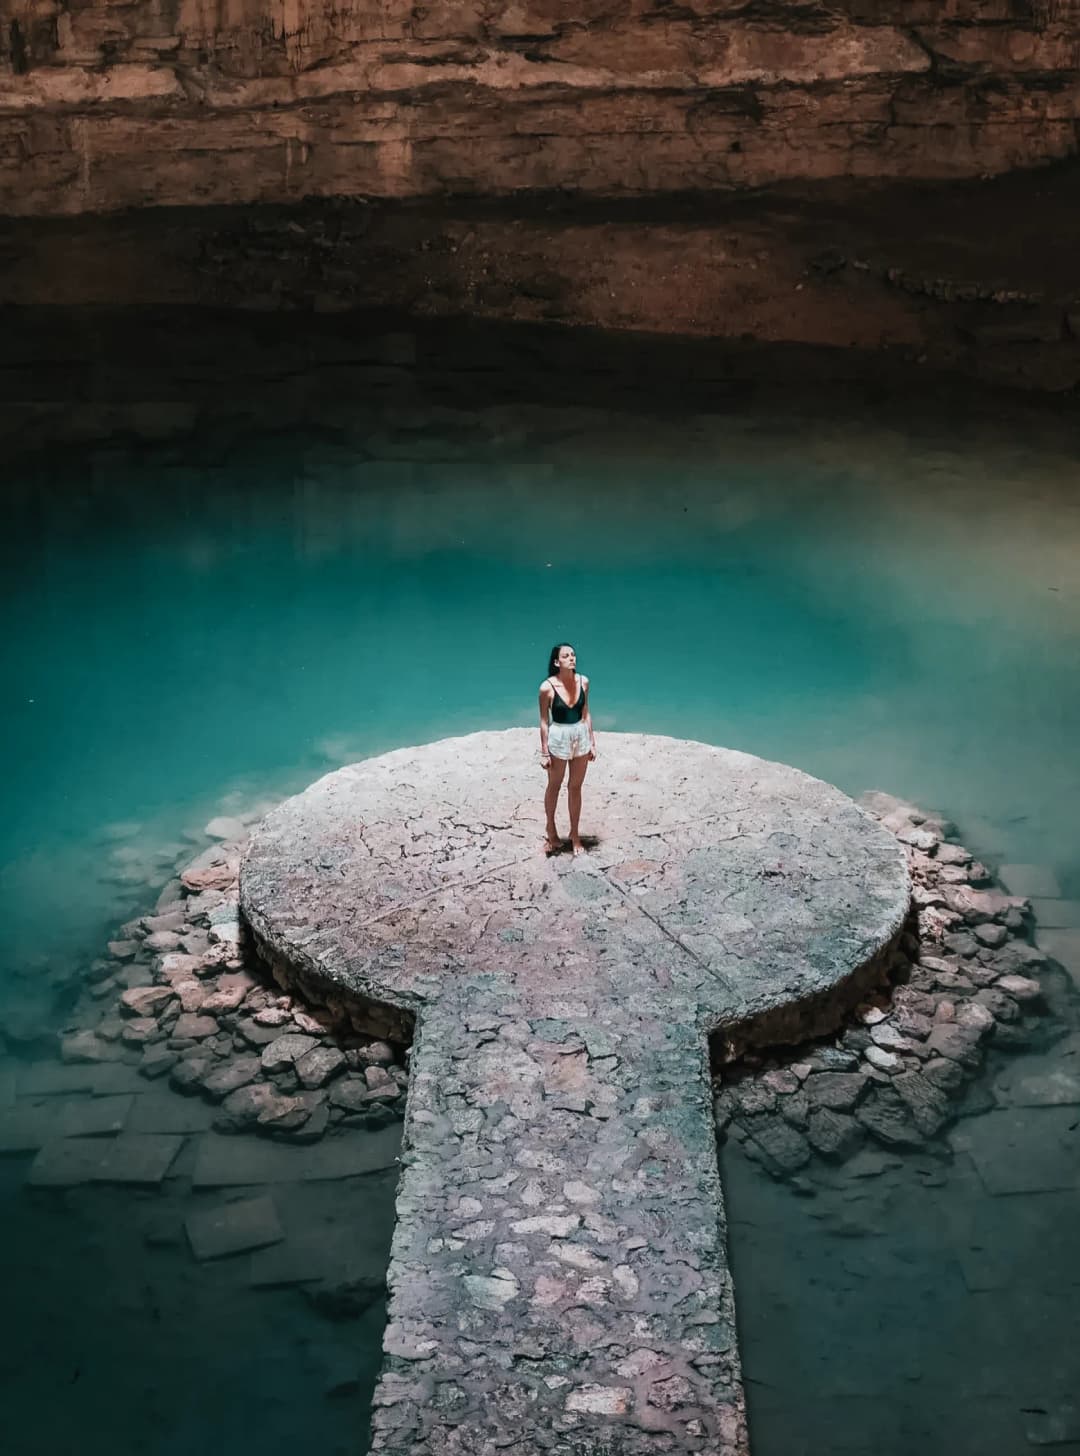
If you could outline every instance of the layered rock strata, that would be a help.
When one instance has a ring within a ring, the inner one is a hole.
[[[696,0],[677,8],[652,0],[591,0],[571,7],[562,0],[390,0],[261,0],[112,3],[108,0],[3,0],[0,29],[0,211],[15,214],[63,214],[141,206],[290,200],[310,196],[390,196],[561,190],[603,196],[754,186],[796,177],[975,177],[1073,155],[1080,107],[1078,0],[949,0],[848,0],[787,7],[741,0]]]

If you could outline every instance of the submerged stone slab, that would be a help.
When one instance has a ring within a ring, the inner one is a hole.
[[[401,1129],[395,1125],[361,1135],[348,1131],[337,1134],[316,1145],[293,1146],[209,1133],[200,1140],[192,1177],[194,1188],[238,1186],[279,1182],[332,1180],[361,1175],[393,1167],[400,1155]]]
[[[30,1101],[22,1099],[12,1108],[0,1112],[0,1152],[34,1151],[56,1138],[113,1135],[122,1130],[132,1109],[134,1097],[118,1095],[98,1098],[88,1097],[73,1099],[45,1097]]]
[[[956,1149],[969,1154],[988,1193],[995,1195],[1051,1192],[1080,1186],[1080,1149],[1075,1132],[1077,1119],[1075,1108],[1068,1106],[1042,1106],[1017,1109],[998,1109],[966,1122],[950,1139]]]
[[[185,1134],[205,1132],[211,1125],[215,1111],[204,1102],[178,1096],[172,1091],[149,1091],[137,1099],[127,1125],[128,1131],[143,1133]]]
[[[17,1074],[16,1088],[19,1096],[61,1096],[84,1092],[96,1096],[109,1096],[141,1089],[132,1068],[124,1064],[104,1063],[65,1064],[58,1061],[44,1060],[21,1067]]]
[[[211,1209],[202,1209],[192,1213],[184,1222],[193,1255],[200,1261],[214,1259],[249,1251],[279,1242],[284,1236],[273,1201],[269,1196],[221,1204]]]
[[[910,895],[906,861],[894,838],[838,791],[785,766],[678,739],[609,734],[586,784],[586,832],[596,836],[584,858],[540,854],[541,790],[534,731],[510,729],[397,752],[331,774],[270,814],[254,833],[241,873],[241,909],[281,981],[332,1007],[349,998],[397,1007],[417,1017],[393,1251],[384,1373],[375,1394],[372,1451],[400,1456],[617,1450],[624,1456],[666,1451],[731,1456],[746,1450],[745,1420],[708,1076],[708,1034],[718,1031],[732,1049],[830,1028],[881,974],[883,956],[902,926]]]
[[[91,1182],[144,1186],[158,1185],[165,1177],[183,1142],[183,1138],[176,1136],[123,1133],[116,1137],[82,1137],[60,1138],[43,1145],[32,1164],[26,1181],[32,1186],[66,1187]]]

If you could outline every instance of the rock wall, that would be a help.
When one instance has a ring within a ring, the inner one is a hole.
[[[576,0],[53,0],[0,0],[0,213],[65,214],[140,206],[280,201],[310,196],[390,196],[562,190],[604,196],[755,186],[780,180],[832,177],[952,177],[994,174],[1075,154],[1080,122],[1080,0]]]

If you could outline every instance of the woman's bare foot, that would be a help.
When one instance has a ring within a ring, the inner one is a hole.
[[[556,829],[550,827],[546,832],[543,845],[543,853],[550,855],[560,852],[562,846],[562,842]]]
[[[585,847],[580,838],[574,836],[571,841],[572,845],[572,850],[574,857],[578,856],[585,853]]]

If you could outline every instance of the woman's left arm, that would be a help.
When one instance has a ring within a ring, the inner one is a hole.
[[[589,678],[582,676],[582,687],[585,701],[584,702],[582,718],[588,729],[590,744],[589,758],[594,761],[597,756],[596,739],[590,711]]]

